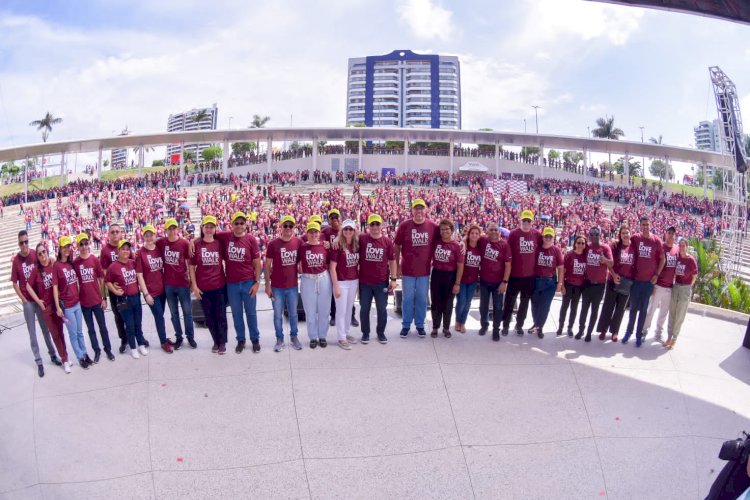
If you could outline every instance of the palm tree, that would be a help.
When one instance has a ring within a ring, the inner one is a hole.
[[[614,140],[618,140],[625,135],[621,129],[614,126],[614,116],[609,117],[605,115],[604,119],[601,117],[596,120],[597,127],[591,131],[593,137]],[[609,157],[609,164],[612,165],[611,157],[611,153],[608,153]]]
[[[29,125],[37,128],[37,130],[42,130],[42,137],[44,143],[47,139],[52,130],[52,126],[58,124],[62,122],[62,118],[55,117],[48,111],[43,118],[39,120],[32,121]]]
[[[210,114],[206,108],[198,110],[194,115],[190,116],[190,120],[196,123],[198,123],[210,117]]]
[[[266,123],[272,119],[268,116],[261,117],[260,115],[254,113],[252,121],[248,128],[264,128]],[[256,148],[257,154],[260,154],[259,143],[257,143]]]

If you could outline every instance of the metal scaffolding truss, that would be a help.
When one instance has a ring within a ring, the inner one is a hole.
[[[747,203],[746,174],[735,168],[722,168],[723,186],[716,194],[718,200],[722,202],[722,222],[718,236],[721,248],[720,269],[724,272],[728,282],[732,278],[739,276],[743,248]],[[721,141],[722,153],[732,158],[734,166],[745,165],[744,135],[738,95],[734,83],[718,66],[708,68],[710,75],[716,100],[717,109],[721,123]]]

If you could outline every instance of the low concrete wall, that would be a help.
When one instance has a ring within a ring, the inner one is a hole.
[[[743,313],[711,306],[694,302],[690,302],[688,310],[690,313],[702,315],[703,316],[726,321],[742,325],[747,325],[750,320],[750,315]]]

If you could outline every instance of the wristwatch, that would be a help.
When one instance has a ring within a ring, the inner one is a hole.
[[[508,284],[508,281],[507,280],[503,280],[502,282],[501,280],[501,284]]]

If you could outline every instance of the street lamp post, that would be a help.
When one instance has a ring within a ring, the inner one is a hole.
[[[642,161],[643,177],[645,180],[646,171],[645,160],[645,156],[642,156]],[[639,127],[641,131],[641,140],[643,144],[644,142],[644,126],[639,126]]]
[[[228,127],[231,131],[231,127],[233,116],[230,116],[228,119]]]
[[[533,107],[535,110],[535,116],[536,134],[538,135],[539,132],[538,127],[538,109],[542,107],[538,105],[532,105],[532,109]]]

